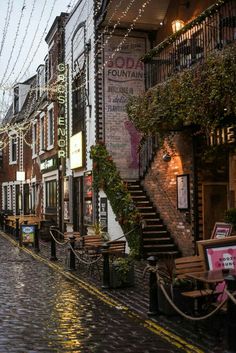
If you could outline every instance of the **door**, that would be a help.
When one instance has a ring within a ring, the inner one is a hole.
[[[78,177],[73,179],[73,227],[74,231],[79,231],[81,235],[84,235],[83,213],[83,179],[82,177]]]
[[[210,239],[212,231],[214,227],[215,222],[224,222],[224,215],[227,208],[228,200],[228,183],[208,183],[203,185],[203,239]]]

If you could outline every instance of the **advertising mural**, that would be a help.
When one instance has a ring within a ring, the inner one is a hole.
[[[105,143],[117,166],[123,178],[138,178],[139,160],[137,150],[141,136],[129,120],[126,111],[126,106],[129,95],[137,95],[144,91],[144,66],[140,59],[145,52],[145,38],[139,37],[127,37],[121,48],[122,36],[112,36],[112,38],[105,37],[104,59],[106,63],[104,71],[105,115]],[[116,50],[120,45],[120,51]]]

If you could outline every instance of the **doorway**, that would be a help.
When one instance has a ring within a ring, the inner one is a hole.
[[[83,212],[83,177],[77,177],[73,179],[73,227],[74,231],[79,231],[81,235],[84,235],[84,231]]]
[[[227,211],[228,199],[228,183],[207,183],[202,185],[203,189],[203,239],[210,239],[212,231],[214,227],[215,222],[224,222],[224,216],[226,209]]]

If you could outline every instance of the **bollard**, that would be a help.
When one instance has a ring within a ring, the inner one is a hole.
[[[148,316],[152,316],[157,315],[159,314],[158,297],[158,292],[157,277],[155,272],[151,272],[150,270],[149,279],[149,307]],[[156,266],[157,262],[157,258],[154,256],[150,256],[147,260],[149,265],[152,266]]]
[[[18,226],[19,238],[18,236],[19,240],[19,247],[22,247],[23,245],[23,237],[21,229],[20,230]]]
[[[56,256],[56,243],[53,236],[51,236],[51,254],[50,261],[56,261],[58,260]],[[52,225],[51,229],[53,230],[53,228],[57,228],[55,226],[53,227]]]
[[[102,245],[103,264],[103,273],[102,288],[105,289],[109,288],[110,286],[110,276],[109,259],[109,254],[108,250],[110,246],[108,246],[110,245],[106,243]]]
[[[16,218],[15,220],[16,224],[16,228],[15,233],[16,240],[19,240],[19,235],[20,231],[19,226],[19,218]]]
[[[39,231],[37,223],[35,226],[35,230],[34,243],[34,248],[35,252],[40,252],[39,243]]]
[[[227,336],[228,348],[230,352],[236,352],[236,334],[235,336],[236,330],[236,305],[232,302],[233,301],[229,298],[227,302]],[[230,275],[228,275],[225,279],[227,285],[227,289],[232,293],[236,291],[236,276]]]
[[[69,259],[69,270],[74,270],[76,269],[75,262],[75,256],[74,252],[75,246],[75,241],[76,237],[75,236],[71,236],[70,238],[69,236],[70,244],[71,248],[70,246]]]

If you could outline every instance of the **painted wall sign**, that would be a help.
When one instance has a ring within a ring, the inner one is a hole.
[[[124,37],[114,35],[110,38],[105,36],[106,45],[104,49],[105,59],[106,65],[104,71],[104,91],[105,105],[104,109],[105,115],[105,143],[117,166],[123,178],[134,178],[138,177],[139,160],[137,150],[140,139],[140,135],[132,124],[128,119],[126,111],[126,106],[128,95],[136,95],[144,91],[144,65],[139,59],[145,52],[146,39],[142,37],[132,37],[126,38],[126,42],[122,45],[122,49],[116,52],[116,50]]]
[[[178,175],[177,178],[177,208],[180,210],[185,210],[189,209],[189,175],[187,174],[183,174],[185,175]]]
[[[57,157],[52,157],[54,158],[49,158],[42,161],[41,161],[40,165],[40,169],[42,173],[48,172],[48,171],[52,170],[57,169],[58,165],[58,161]]]
[[[208,142],[209,145],[212,146],[235,143],[236,139],[236,127],[232,126],[230,127],[222,128],[218,128],[211,132]]]

